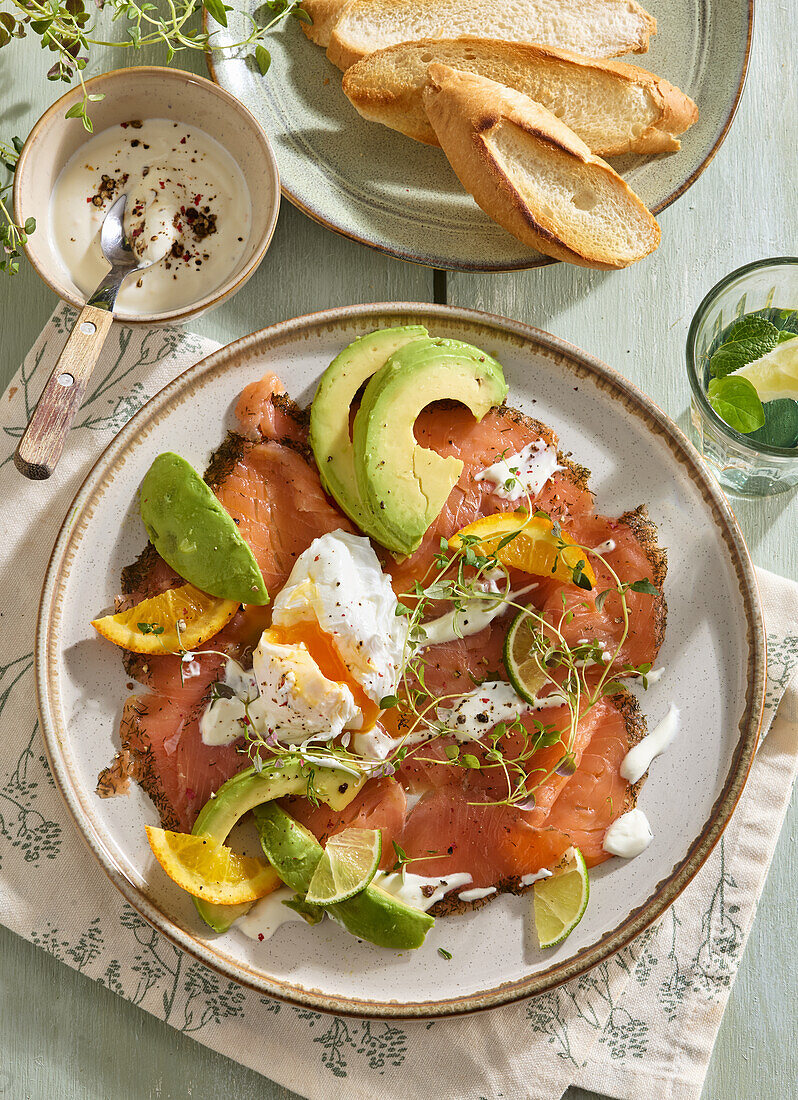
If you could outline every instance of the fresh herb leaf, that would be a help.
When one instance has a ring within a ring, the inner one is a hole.
[[[745,378],[730,376],[722,378],[714,378],[708,384],[708,398],[712,407],[725,423],[735,430],[744,434],[752,432],[762,427],[765,422],[763,405],[752,383]]]
[[[153,623],[140,622],[136,624],[138,629],[142,634],[149,635],[147,634],[160,635],[164,633],[164,627],[160,625]]]
[[[409,862],[409,858],[405,850],[394,840],[392,840],[393,848],[396,856],[396,860],[392,868],[393,871],[400,870],[405,864]]]
[[[272,58],[270,52],[261,44],[257,44],[255,50],[255,60],[260,73],[263,77],[266,75],[271,65]]]
[[[453,957],[452,953],[445,949],[446,948],[438,947],[438,955],[447,960],[451,960]]]
[[[635,592],[657,596],[659,595],[659,591],[653,583],[647,578],[633,582],[629,586],[630,589]]]
[[[228,8],[223,4],[222,0],[203,0],[203,6],[208,13],[217,22],[222,26],[226,28],[228,26],[227,15]]]
[[[387,695],[381,698],[380,703],[380,708],[384,710],[395,707],[399,701],[398,696],[391,694],[393,695]]]
[[[709,365],[710,375],[714,378],[722,378],[766,354],[777,345],[780,331],[766,319],[750,315],[741,318],[730,326],[723,335],[724,342],[712,355]]]

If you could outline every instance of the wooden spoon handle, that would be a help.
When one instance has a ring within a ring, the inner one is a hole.
[[[61,455],[70,427],[81,405],[90,376],[103,347],[113,320],[112,313],[87,304],[81,312],[62,352],[43,390],[14,455],[15,465],[22,474],[33,480],[43,480],[51,476]]]

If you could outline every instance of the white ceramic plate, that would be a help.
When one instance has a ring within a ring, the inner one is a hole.
[[[328,61],[323,50],[308,40],[295,21],[291,20],[268,38],[273,63],[265,79],[258,73],[250,46],[207,55],[212,77],[248,107],[266,132],[276,155],[284,195],[311,217],[337,232],[403,259],[455,270],[499,271],[539,266],[553,261],[522,245],[488,218],[465,193],[440,150],[424,146],[382,126],[362,119],[341,91],[341,72]],[[682,138],[682,149],[673,155],[613,157],[613,165],[656,214],[683,193],[709,163],[731,125],[742,90],[750,48],[754,0],[644,0],[643,6],[657,18],[658,28],[648,53],[627,57],[628,61],[671,81],[692,97],[699,106],[699,120]],[[230,14],[227,31],[208,19],[218,45],[233,45],[245,40],[251,28],[250,16],[262,21],[266,10],[258,0],[249,0]]]
[[[270,995],[332,1011],[387,1016],[445,1015],[498,1004],[549,989],[605,959],[662,912],[696,872],[720,834],[742,790],[756,743],[764,688],[764,639],[753,571],[735,521],[721,493],[675,425],[630,384],[599,362],[548,334],[487,315],[433,305],[364,306],[336,310],[280,324],[225,347],[189,370],[150,401],[116,438],[87,479],[73,503],[55,547],[43,592],[37,641],[38,687],[43,730],[54,773],[75,820],[101,864],[131,904],[175,942],[224,974]],[[564,448],[592,469],[598,510],[616,515],[645,501],[669,552],[669,627],[659,661],[668,672],[646,695],[643,709],[656,722],[674,699],[683,711],[680,737],[653,769],[640,799],[656,836],[644,854],[629,862],[613,860],[591,873],[591,901],[582,923],[561,947],[543,954],[534,946],[529,897],[504,896],[477,912],[439,920],[420,951],[396,955],[355,940],[329,921],[313,929],[295,922],[282,927],[271,941],[258,944],[236,931],[217,937],[201,924],[189,899],[165,877],[149,853],[143,825],[157,821],[154,808],[137,787],[129,796],[102,801],[94,792],[98,773],[113,757],[126,680],[117,651],[96,636],[88,622],[118,589],[120,569],[135,558],[146,542],[136,505],[136,490],[155,454],[167,449],[179,451],[200,470],[233,422],[232,411],[241,388],[269,368],[279,373],[294,396],[307,402],[322,368],[352,339],[380,326],[423,322],[434,335],[466,339],[500,359],[510,384],[510,401],[554,427]],[[452,963],[436,954],[439,945],[453,951]]]

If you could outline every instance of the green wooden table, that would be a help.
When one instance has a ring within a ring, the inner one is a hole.
[[[685,428],[689,398],[682,353],[689,321],[704,292],[729,270],[753,259],[798,252],[798,214],[796,206],[798,98],[795,91],[793,0],[760,0],[749,81],[734,127],[714,161],[689,192],[661,216],[663,243],[656,255],[624,273],[598,273],[559,265],[514,275],[435,275],[432,271],[393,260],[329,233],[284,202],[274,242],[261,268],[243,293],[194,325],[196,330],[223,343],[281,319],[328,307],[368,301],[436,300],[507,315],[547,330],[599,356],[645,390]],[[0,1096],[21,1100],[76,1100],[251,1096],[282,1100],[293,1094],[187,1038],[0,927]],[[798,812],[795,801],[776,853],[759,912],[721,1030],[704,1091],[705,1100],[784,1100],[795,1095],[798,1078],[798,1001],[795,982],[798,923],[794,901],[798,862],[794,841]],[[42,79],[49,60],[30,40],[3,51],[0,73],[0,136],[24,135],[60,89]],[[52,294],[25,268],[12,281],[0,276],[0,382],[3,389],[55,306]],[[798,579],[798,548],[795,493],[765,501],[733,503],[756,563]],[[89,75],[121,63],[118,52],[94,57]],[[203,58],[181,55],[181,64],[203,73]],[[568,1100],[586,1100],[587,1094],[571,1089]],[[155,51],[137,60],[164,63]]]

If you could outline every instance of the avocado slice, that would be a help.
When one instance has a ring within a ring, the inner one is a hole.
[[[280,798],[290,794],[299,795],[305,794],[308,781],[298,761],[293,761],[280,768],[265,766],[258,772],[253,766],[237,774],[227,781],[201,809],[192,830],[192,835],[210,835],[220,843],[224,843],[234,826],[245,813],[267,801]],[[342,773],[331,769],[318,769],[314,777],[314,788],[319,798],[336,810],[345,807],[357,792],[363,780],[348,776],[342,779]],[[251,904],[233,905],[217,905],[193,898],[200,917],[216,932],[226,932],[235,920],[249,910]],[[275,884],[283,878],[275,872]]]
[[[413,341],[428,336],[424,326],[401,326],[378,330],[363,336],[350,343],[329,365],[322,376],[311,406],[309,439],[324,488],[363,532],[379,537],[372,524],[369,511],[362,503],[355,473],[349,419],[351,406],[359,389],[387,360],[399,348]]]
[[[421,946],[429,929],[434,925],[434,918],[394,897],[373,883],[348,900],[324,908],[324,912],[353,935],[382,947],[398,950],[416,949]],[[314,835],[273,802],[256,807],[254,814],[264,852],[285,883],[297,893],[305,895],[323,850]]]
[[[177,454],[166,452],[156,457],[143,480],[140,491],[140,513],[150,539],[160,556],[183,578],[208,594],[250,604],[267,604],[269,598],[258,564],[231,517],[219,502],[209,487],[189,463]]]
[[[453,457],[446,458],[416,443],[413,426],[422,409],[433,401],[449,398],[464,403],[480,421],[490,409],[504,402],[508,389],[500,363],[479,349],[460,341],[430,337],[409,343],[394,353],[368,384],[355,420],[353,436],[354,464],[360,493],[380,534],[376,537],[389,549],[404,556],[413,552],[443,507],[462,470],[463,462]]]

